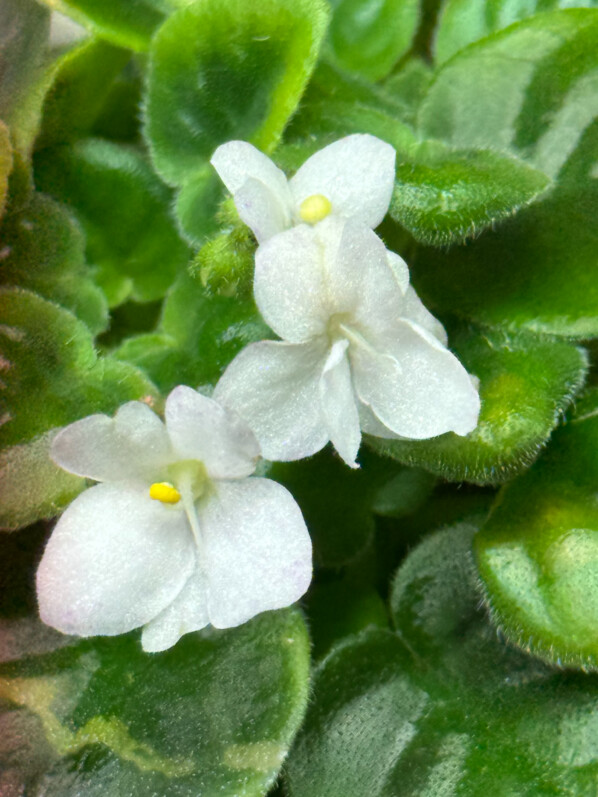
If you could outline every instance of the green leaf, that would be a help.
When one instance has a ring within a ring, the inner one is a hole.
[[[62,56],[55,65],[53,83],[44,101],[41,129],[36,144],[37,149],[72,140],[90,132],[106,101],[114,81],[130,59],[130,52],[107,43],[101,40],[90,39],[75,47]]]
[[[162,22],[166,8],[169,4],[167,0],[163,3],[159,3],[154,0],[42,0],[47,6],[68,16],[94,33],[118,46],[142,52],[148,49],[153,32]]]
[[[311,535],[314,548],[314,559],[318,564],[328,567],[338,567],[356,558],[373,539],[374,527],[372,508],[374,494],[377,487],[374,468],[350,469],[339,459],[328,450],[300,462],[284,463],[274,463],[270,472],[271,477],[284,484],[300,506]],[[392,468],[386,464],[387,475]]]
[[[585,133],[576,151],[562,170],[556,190],[545,199],[519,212],[515,218],[506,222],[496,231],[487,231],[476,241],[465,247],[455,246],[442,258],[435,249],[420,249],[411,261],[413,281],[426,304],[438,312],[457,312],[493,326],[528,330],[581,339],[598,336],[598,281],[595,276],[598,245],[598,230],[595,224],[595,209],[598,202],[598,183],[593,177],[598,151],[598,120]]]
[[[13,167],[13,162],[12,149],[10,139],[10,134],[8,129],[0,120],[0,219],[2,216],[5,208],[9,184],[9,176]]]
[[[510,0],[494,0],[490,4],[484,0],[447,0],[443,6],[437,28],[434,45],[435,60],[439,63],[443,63],[464,47],[510,25],[535,14],[557,8],[586,7],[596,7],[596,0],[575,0],[573,4],[565,0]]]
[[[0,265],[0,284],[18,286],[37,292],[47,299],[57,302],[73,312],[87,324],[92,332],[96,333],[105,329],[108,319],[106,302],[102,293],[92,280],[84,255],[84,239],[79,227],[67,211],[44,194],[34,193],[28,205],[20,212],[7,217],[0,231],[4,252]]]
[[[180,383],[196,387],[203,384],[215,384],[225,367],[246,344],[271,337],[272,333],[259,315],[252,298],[209,295],[199,281],[183,273],[168,293],[161,320],[156,333],[142,335],[126,340],[114,355],[118,358],[134,364],[146,371],[162,392],[167,392]]]
[[[309,644],[304,621],[296,609],[267,613],[238,628],[187,635],[174,648],[154,656],[143,653],[136,635],[76,642],[63,637],[68,646],[45,654],[34,646],[44,630],[15,619],[2,629],[14,647],[23,647],[23,659],[0,666],[0,693],[3,703],[0,767],[19,791],[57,797],[99,797],[106,794],[157,795],[161,797],[239,795],[261,797],[274,780],[304,712],[308,696]],[[29,633],[29,644],[19,639]]]
[[[598,678],[557,672],[501,643],[481,612],[470,548],[474,526],[461,525],[433,535],[412,552],[397,575],[392,598],[398,634],[373,628],[339,643],[316,670],[312,698],[304,725],[285,767],[289,797],[434,797],[453,794],[462,797],[533,795],[539,797],[560,794],[590,795],[595,787],[598,765],[594,728]]]
[[[531,470],[504,488],[487,522],[476,538],[476,557],[493,618],[510,640],[539,656],[560,665],[596,669],[598,665],[598,505],[596,487],[598,479],[598,391],[594,388],[580,404],[573,419],[558,431],[545,454]]]
[[[577,146],[584,132],[598,114],[598,51],[595,44],[598,33],[598,9],[570,9],[537,15],[466,48],[439,70],[420,109],[419,124],[423,135],[444,139],[455,146],[498,149],[525,157],[532,164],[554,178]]]
[[[337,0],[332,0],[333,15],[330,23],[329,36],[330,48],[335,59],[343,68],[361,75],[371,80],[378,80],[384,78],[396,63],[409,49],[417,26],[419,13],[418,0]]]
[[[41,107],[45,90],[46,48],[49,31],[49,12],[33,0],[3,0],[0,6],[0,118],[10,129],[14,146],[25,156],[29,155],[37,131]]]
[[[462,328],[450,337],[451,348],[469,372],[480,379],[481,412],[478,427],[465,438],[451,432],[429,440],[418,441],[396,440],[368,437],[366,442],[379,453],[390,456],[405,464],[422,467],[448,480],[488,484],[501,483],[530,465],[538,455],[563,412],[583,385],[587,371],[587,356],[583,350],[560,341],[549,340],[529,334],[512,335],[502,331],[478,331]]]
[[[107,141],[84,139],[69,147],[52,148],[39,153],[35,163],[36,180],[41,187],[71,207],[86,233],[88,260],[98,268],[98,282],[102,285],[110,284],[111,279],[127,281],[125,290],[106,291],[112,306],[130,297],[138,301],[149,301],[161,298],[191,257],[187,246],[180,238],[170,214],[171,193],[155,175],[144,158],[133,150]]]
[[[27,526],[41,518],[46,519],[53,517],[77,495],[85,486],[85,480],[66,472],[54,465],[50,457],[50,447],[56,432],[53,430],[29,442],[19,445],[12,446],[0,451],[0,529],[12,530]]]
[[[0,446],[5,447],[29,441],[52,428],[62,426],[94,412],[111,412],[130,399],[143,399],[151,401],[156,389],[136,368],[109,358],[99,358],[93,348],[91,335],[87,327],[69,312],[29,291],[17,288],[2,288],[0,292],[0,334],[3,357],[3,376],[0,388]]]
[[[295,109],[314,65],[327,20],[326,6],[319,0],[264,0],[256,5],[240,0],[210,0],[182,9],[171,16],[160,29],[152,45],[146,112],[147,120],[146,132],[156,166],[166,180],[176,185],[184,184],[205,165],[218,145],[232,139],[248,140],[267,153],[275,146],[289,117]]]
[[[514,213],[521,207],[530,203],[550,185],[550,179],[540,171],[513,157],[509,157],[487,150],[453,150],[436,141],[425,141],[412,149],[406,159],[399,157],[395,187],[389,213],[419,241],[438,246],[477,234],[486,227]]]

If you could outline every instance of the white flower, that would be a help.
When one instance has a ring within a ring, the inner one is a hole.
[[[300,224],[316,224],[330,215],[345,218],[356,216],[371,228],[375,228],[383,219],[389,207],[395,179],[395,151],[392,146],[369,134],[354,134],[339,140],[317,152],[304,163],[290,180],[269,158],[247,142],[232,141],[218,147],[210,161],[232,195],[240,217],[252,229],[259,244],[293,226]]]
[[[247,346],[230,364],[215,389],[214,397],[243,416],[257,435],[264,457],[273,460],[295,460],[314,454],[330,440],[346,463],[354,466],[362,431],[375,435],[425,439],[450,431],[464,436],[476,427],[480,404],[472,379],[455,356],[445,346],[447,337],[441,324],[427,311],[408,282],[408,268],[397,254],[388,253],[379,238],[367,226],[331,218],[312,230],[304,224],[275,237],[257,248],[254,295],[264,319],[284,341],[264,341]]]
[[[239,625],[262,611],[289,606],[305,592],[311,579],[311,543],[299,508],[286,488],[268,479],[251,477],[260,451],[253,434],[237,416],[186,386],[175,387],[166,401],[165,424],[142,402],[128,402],[114,416],[92,415],[64,428],[55,438],[51,456],[64,470],[102,482],[79,495],[60,518],[48,543],[37,574],[38,600],[43,621],[63,632],[83,636],[121,634],[143,625],[142,644],[146,651],[166,650],[182,635],[210,624],[220,629]]]

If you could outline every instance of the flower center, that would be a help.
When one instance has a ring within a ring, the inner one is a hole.
[[[332,205],[329,199],[325,196],[321,194],[315,194],[308,197],[300,204],[299,211],[299,215],[302,220],[309,224],[315,224],[327,217],[330,213],[332,209]]]
[[[156,482],[151,485],[149,489],[150,498],[168,504],[175,504],[179,502],[181,498],[181,493],[171,484],[167,482]]]

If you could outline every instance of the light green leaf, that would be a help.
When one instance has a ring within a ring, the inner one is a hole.
[[[115,354],[118,358],[136,365],[146,371],[164,394],[178,384],[185,384],[195,387],[208,383],[215,384],[225,367],[246,344],[271,337],[272,333],[261,318],[251,298],[209,295],[199,281],[183,273],[168,293],[161,320],[156,332],[135,337],[125,341]]]
[[[559,8],[584,7],[596,7],[596,0],[521,0],[494,0],[490,3],[485,0],[447,0],[442,8],[435,36],[434,51],[436,61],[441,64],[469,44],[479,40],[490,34],[537,13]]]
[[[404,226],[418,241],[434,245],[442,245],[477,234],[483,229],[514,213],[521,207],[530,203],[550,185],[550,179],[540,171],[513,157],[504,156],[488,150],[453,150],[436,141],[427,141],[413,147],[407,159],[399,156],[396,182],[389,214]]]
[[[5,255],[0,263],[0,284],[18,286],[34,291],[72,311],[96,334],[107,327],[108,316],[105,298],[91,279],[91,273],[85,262],[84,251],[85,242],[79,226],[64,208],[45,195],[34,193],[24,209],[7,217],[0,230]]]
[[[181,226],[190,242],[197,243],[216,230],[211,219],[223,190],[208,162],[218,145],[233,139],[247,140],[268,153],[275,147],[289,118],[295,110],[315,63],[328,18],[327,8],[323,0],[264,0],[257,5],[239,0],[204,0],[173,14],[160,29],[152,45],[148,86],[145,133],[156,168],[166,181],[182,189],[177,205]]]
[[[162,22],[169,4],[167,0],[163,3],[152,0],[42,0],[47,6],[68,16],[94,33],[118,46],[142,52],[148,49],[151,37],[154,31]]]
[[[111,412],[130,399],[153,400],[155,389],[148,379],[132,366],[107,358],[99,358],[93,348],[92,337],[87,327],[69,312],[29,291],[17,288],[2,288],[0,292],[0,331],[3,371],[0,387],[0,445],[6,447],[32,440],[50,429],[64,425],[94,412]]]
[[[46,48],[49,30],[49,12],[33,0],[2,0],[0,7],[0,118],[10,129],[14,146],[25,156],[29,155],[38,128],[40,112],[46,85]]]
[[[503,482],[530,465],[538,455],[563,412],[583,385],[587,371],[587,357],[584,351],[563,342],[549,340],[529,334],[512,335],[505,332],[461,328],[456,334],[450,336],[450,345],[469,373],[480,378],[481,413],[477,428],[465,438],[449,433],[424,441],[390,440],[368,436],[366,441],[377,452],[394,458],[405,464],[422,467],[448,480],[488,484]]]
[[[557,794],[591,795],[598,775],[598,754],[595,743],[597,678],[557,672],[499,642],[496,632],[481,613],[470,547],[474,526],[462,524],[429,537],[409,555],[396,577],[391,601],[397,624],[397,634],[373,628],[339,643],[316,670],[312,698],[304,724],[286,765],[286,783],[290,797],[440,797],[512,797],[517,794],[544,797]]]
[[[598,392],[595,388],[578,405],[572,419],[556,433],[547,451],[531,470],[504,488],[489,519],[476,538],[476,556],[488,603],[494,619],[508,639],[539,656],[560,665],[598,669],[598,455]]]
[[[295,609],[266,613],[238,628],[187,635],[173,648],[161,654],[143,654],[137,634],[78,642],[64,638],[68,646],[44,654],[37,642],[44,631],[17,619],[4,624],[3,637],[13,640],[29,634],[29,643],[21,642],[23,659],[0,666],[0,697],[3,703],[0,767],[20,791],[52,797],[97,797],[108,794],[220,797],[238,795],[262,797],[273,782],[305,710],[308,697],[309,644],[303,618]]]
[[[330,48],[334,58],[343,68],[372,80],[383,79],[409,48],[417,27],[419,12],[417,0],[348,0],[332,0],[333,15],[330,23],[329,36]]]
[[[133,150],[107,141],[84,139],[69,147],[52,148],[39,153],[36,159],[36,180],[41,187],[71,207],[86,233],[88,260],[98,268],[98,283],[105,285],[113,274],[127,281],[128,294],[112,292],[108,297],[113,305],[130,298],[140,301],[149,301],[161,298],[177,276],[188,264],[190,253],[186,245],[180,238],[170,214],[171,193],[155,175],[144,158]]]

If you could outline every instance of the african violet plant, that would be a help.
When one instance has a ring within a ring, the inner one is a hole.
[[[456,0],[419,5],[407,0],[27,0],[1,0],[0,13],[0,574],[0,795],[101,795],[355,797],[596,794],[598,770],[598,388],[593,369],[598,331],[598,12],[593,3]]]

